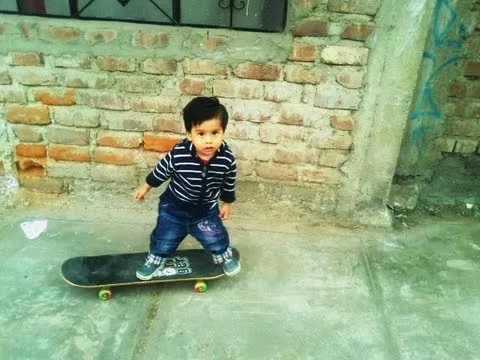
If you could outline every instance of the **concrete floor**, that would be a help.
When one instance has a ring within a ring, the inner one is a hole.
[[[399,231],[380,229],[347,229],[326,224],[271,218],[241,211],[227,224],[234,244],[242,254],[242,272],[236,277],[211,281],[207,293],[195,294],[191,283],[114,288],[112,301],[100,301],[95,290],[72,288],[63,281],[59,273],[62,262],[72,256],[146,251],[148,236],[156,216],[155,207],[138,204],[113,205],[94,201],[73,205],[61,200],[43,199],[35,204],[29,201],[3,211],[0,223],[0,360],[53,359],[121,359],[130,360],[165,359],[393,359],[480,359],[478,344],[480,333],[480,226],[478,219],[425,219],[418,225]],[[21,222],[34,219],[48,219],[48,229],[38,239],[28,240],[20,227]],[[186,239],[184,247],[196,246],[192,239]]]

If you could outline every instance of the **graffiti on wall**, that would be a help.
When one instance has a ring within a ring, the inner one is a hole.
[[[419,147],[425,144],[427,134],[436,132],[440,125],[444,115],[436,97],[435,90],[435,85],[437,80],[444,71],[451,66],[455,65],[460,61],[468,34],[467,27],[458,14],[454,6],[450,0],[437,0],[434,14],[433,31],[433,39],[431,48],[423,54],[424,62],[429,62],[429,70],[421,90],[418,104],[414,112],[410,116],[410,120],[412,129],[411,133],[411,137],[415,145]]]

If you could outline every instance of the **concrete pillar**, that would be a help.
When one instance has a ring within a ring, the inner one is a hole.
[[[337,209],[338,216],[367,224],[385,226],[391,225],[391,217],[386,205],[400,150],[403,135],[407,122],[421,64],[426,41],[432,24],[433,14],[436,0],[383,0],[378,15],[376,34],[371,47],[367,76],[367,86],[360,111],[357,115],[357,127],[353,135],[354,148],[351,161],[343,167],[348,179],[340,193]]]

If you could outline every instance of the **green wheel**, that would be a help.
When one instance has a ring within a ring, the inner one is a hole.
[[[197,281],[194,288],[195,292],[200,293],[205,292],[207,290],[207,286],[205,282],[203,281]]]
[[[104,301],[109,300],[112,298],[112,294],[110,290],[106,289],[102,289],[99,293],[99,298]]]

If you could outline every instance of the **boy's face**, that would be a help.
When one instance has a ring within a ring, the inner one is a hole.
[[[203,160],[210,160],[215,154],[222,144],[224,137],[224,132],[220,120],[214,117],[213,119],[207,120],[196,126],[193,126],[191,132],[187,132],[188,139],[193,142],[197,152],[197,155]]]

